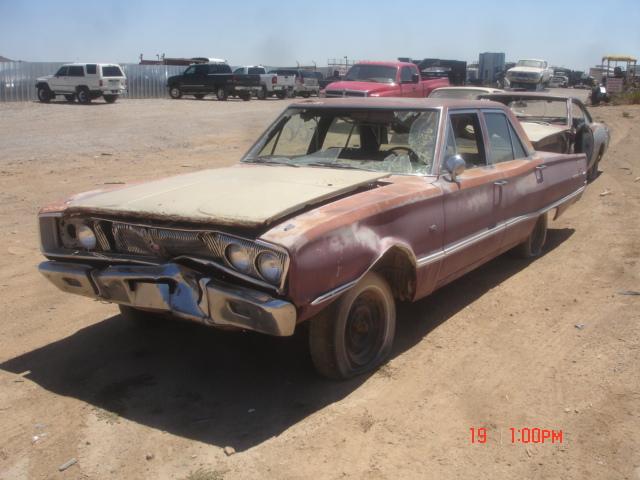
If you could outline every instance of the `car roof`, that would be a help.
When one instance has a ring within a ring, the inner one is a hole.
[[[419,109],[436,108],[467,108],[471,109],[486,108],[492,108],[507,109],[503,104],[486,100],[449,99],[445,98],[413,98],[391,97],[367,98],[345,97],[343,98],[329,98],[311,99],[290,104],[290,107],[301,108],[333,109],[338,108],[381,109],[406,109],[415,108]]]
[[[389,61],[360,61],[354,65],[372,65],[392,67],[404,66],[408,66],[417,67],[414,63],[405,62]]]
[[[494,98],[508,98],[513,97],[524,98],[537,99],[560,100],[565,100],[569,99],[581,101],[576,97],[572,96],[568,96],[554,95],[543,92],[528,92],[506,91],[502,93],[497,93],[483,94],[482,97],[490,96]]]
[[[438,87],[432,91],[451,90],[475,90],[484,92],[489,93],[499,93],[505,91],[500,89],[495,88],[478,86],[466,85],[468,86],[458,86]]]
[[[66,63],[61,66],[80,66],[91,65],[110,66],[116,66],[120,67],[120,65],[115,63],[110,63],[90,62],[76,62],[72,63]]]

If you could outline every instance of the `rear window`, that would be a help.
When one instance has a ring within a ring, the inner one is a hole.
[[[97,72],[97,65],[95,64],[87,64],[86,66],[86,70],[87,74],[96,74]]]
[[[105,77],[123,77],[124,75],[121,70],[118,66],[102,66],[102,75]]]
[[[248,71],[249,74],[263,74],[265,73],[265,69],[264,68],[260,68],[256,67],[254,68],[249,68]]]
[[[315,74],[315,72],[309,71],[304,71],[304,70],[300,72],[302,77],[305,78],[317,78]]]

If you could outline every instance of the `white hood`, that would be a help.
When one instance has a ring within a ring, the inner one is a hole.
[[[255,165],[239,165],[234,167],[206,170],[125,187],[116,190],[78,196],[68,202],[69,211],[79,210],[112,215],[129,215],[142,218],[204,222],[222,225],[234,225],[252,227],[263,226],[305,207],[346,193],[389,175],[384,173],[353,170]]]

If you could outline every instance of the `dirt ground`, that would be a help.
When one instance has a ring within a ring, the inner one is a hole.
[[[106,183],[151,178],[235,162],[288,101],[196,101],[124,100],[112,105],[0,104],[0,233],[3,256],[0,267],[0,479],[385,479],[414,478],[639,479],[640,471],[640,297],[620,293],[640,290],[640,107],[597,107],[591,113],[613,129],[613,141],[601,165],[601,173],[579,202],[550,227],[547,254],[531,263],[503,256],[418,303],[399,306],[399,329],[392,360],[375,374],[346,382],[333,383],[315,376],[302,333],[285,340],[250,334],[220,332],[185,323],[167,323],[150,330],[124,322],[115,306],[61,293],[40,276],[36,216],[39,206],[75,192],[97,188]],[[511,427],[562,430],[562,443],[511,443]],[[470,428],[487,428],[487,443],[472,443]],[[78,462],[60,473],[59,467],[73,458]],[[223,448],[232,447],[236,453],[228,456]]]

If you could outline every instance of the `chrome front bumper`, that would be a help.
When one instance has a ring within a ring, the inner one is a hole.
[[[294,305],[258,291],[244,287],[234,286],[207,277],[192,269],[172,263],[155,266],[111,266],[104,268],[97,268],[86,265],[54,261],[45,261],[39,265],[39,271],[62,291],[139,308],[170,313],[175,316],[203,323],[210,326],[235,327],[277,336],[288,336],[293,334],[297,317]]]

